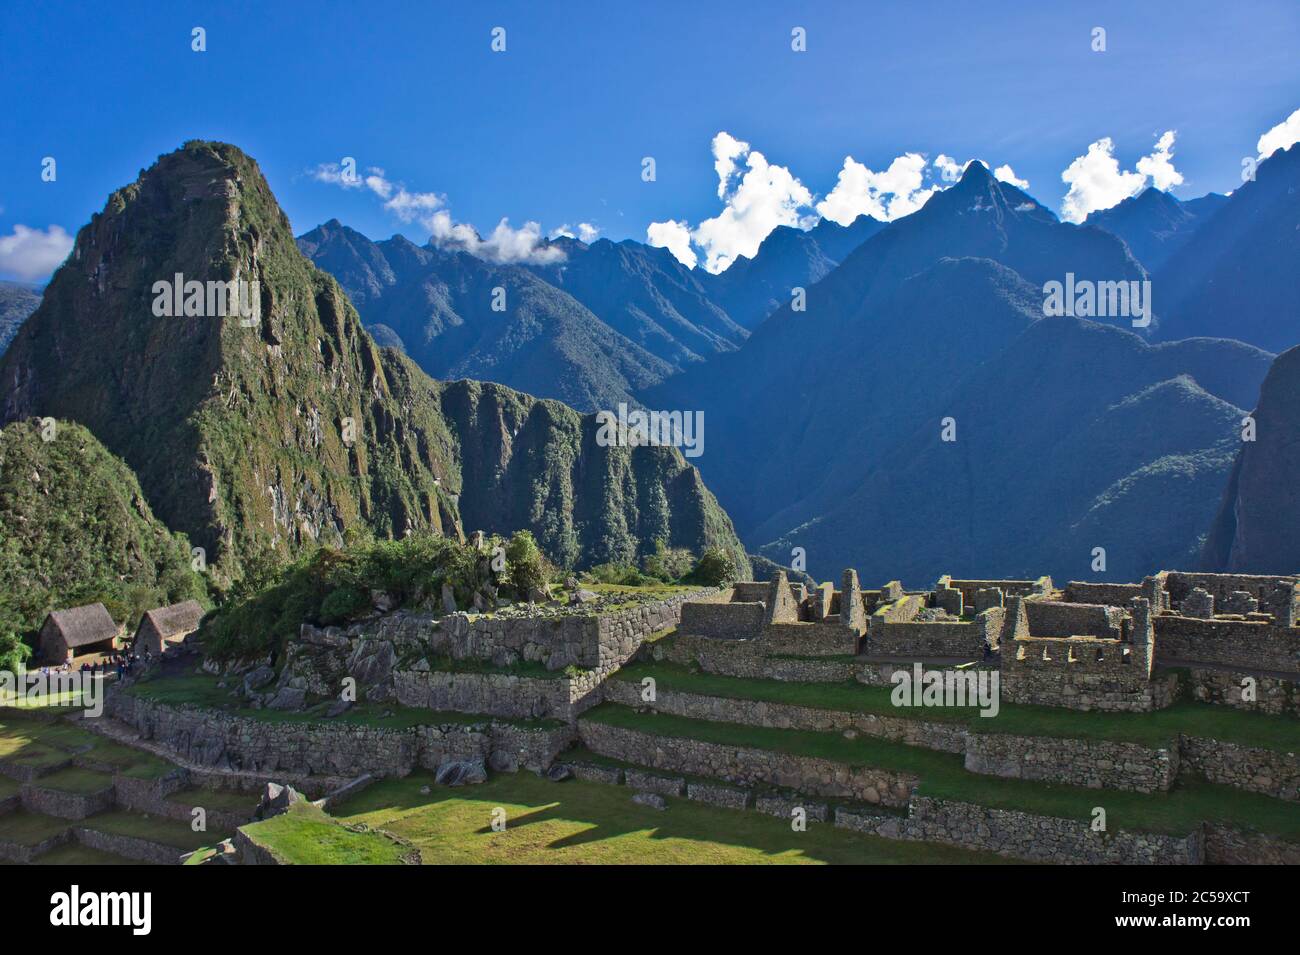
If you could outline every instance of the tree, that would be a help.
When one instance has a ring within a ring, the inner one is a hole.
[[[545,560],[531,532],[524,529],[513,534],[505,548],[505,554],[509,578],[520,598],[525,600],[533,589],[544,590],[546,585],[548,576]]]
[[[709,586],[718,586],[735,581],[738,575],[735,562],[730,553],[719,547],[710,547],[704,551],[690,575],[691,582]]]

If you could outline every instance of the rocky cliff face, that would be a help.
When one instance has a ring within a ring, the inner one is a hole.
[[[1256,441],[1242,442],[1216,519],[1207,540],[1202,559],[1206,569],[1238,573],[1275,573],[1300,569],[1300,536],[1295,532],[1300,523],[1300,491],[1294,476],[1300,472],[1300,346],[1277,356],[1264,382],[1255,414]]]
[[[526,464],[514,456],[514,434],[501,418],[479,414],[395,350],[378,348],[334,279],[314,267],[298,250],[286,219],[254,161],[231,145],[195,141],[162,158],[134,183],[118,191],[79,233],[73,254],[51,281],[42,305],[24,325],[0,363],[0,419],[47,415],[80,421],[134,469],[154,510],[172,529],[185,532],[225,572],[236,576],[247,557],[267,549],[288,555],[313,542],[338,543],[350,527],[365,526],[386,537],[418,530],[460,534],[462,512],[489,530],[533,529],[557,561],[652,545],[630,531],[621,539],[608,528],[652,526],[622,490],[586,479],[607,467],[632,473],[646,495],[686,509],[654,526],[669,528],[674,545],[706,540],[742,552],[726,517],[702,486],[697,496],[649,488],[665,476],[688,484],[694,472],[673,449],[590,448],[573,458],[551,453],[548,422],[533,399],[501,388],[502,402],[529,412],[535,457]],[[245,282],[250,314],[217,315],[216,300],[200,295],[191,315],[159,316],[158,307],[176,283]],[[595,426],[565,408],[551,412],[573,429]],[[572,487],[573,509],[542,490]],[[527,519],[503,526],[503,514]],[[444,396],[455,411],[443,415]]]

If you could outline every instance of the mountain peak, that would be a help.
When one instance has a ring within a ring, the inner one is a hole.
[[[995,182],[994,177],[982,160],[972,159],[967,165],[958,184],[974,183],[983,184]]]

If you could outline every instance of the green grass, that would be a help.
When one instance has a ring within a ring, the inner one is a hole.
[[[260,798],[257,794],[199,788],[190,788],[172,794],[166,797],[167,801],[187,807],[201,807],[207,810],[214,810],[244,814],[251,818]]]
[[[230,686],[223,688],[216,686],[221,678],[199,671],[186,674],[160,677],[134,685],[125,691],[142,698],[169,705],[186,705],[219,710],[235,715],[268,723],[317,723],[355,725],[397,730],[420,726],[452,724],[473,725],[492,721],[532,728],[555,728],[564,724],[552,719],[506,719],[479,714],[467,714],[407,707],[391,704],[358,702],[342,715],[332,718],[324,717],[330,701],[322,701],[300,712],[248,707],[229,695],[236,677],[226,678]]]
[[[689,719],[663,714],[639,713],[627,707],[606,704],[586,712],[583,719],[660,735],[825,759],[855,767],[874,767],[916,775],[920,794],[964,801],[986,806],[1089,821],[1095,806],[1106,807],[1109,827],[1186,835],[1203,821],[1217,821],[1244,828],[1255,828],[1291,841],[1300,841],[1300,804],[1198,781],[1182,781],[1169,793],[1146,794],[1092,789],[986,776],[965,771],[963,757],[868,737],[850,740],[837,733],[771,729]]]
[[[147,863],[99,850],[73,842],[69,842],[39,856],[32,860],[33,865],[142,865]]]
[[[996,717],[979,717],[977,708],[897,707],[891,701],[892,686],[866,686],[858,683],[816,684],[730,677],[692,671],[684,666],[662,663],[639,663],[624,667],[613,678],[637,682],[651,676],[661,688],[689,693],[938,722],[962,722],[973,732],[1133,742],[1159,748],[1171,747],[1179,733],[1285,752],[1300,752],[1300,720],[1187,701],[1150,713],[1084,712],[1052,707],[1002,703]]]
[[[76,721],[43,721],[7,717],[0,725],[0,758],[11,763],[40,770],[57,765],[74,757],[81,757],[107,772],[124,774],[135,778],[150,779],[157,778],[171,770],[171,764],[152,754],[113,742],[81,728]],[[48,775],[40,778],[40,785],[46,785]]]
[[[180,854],[220,842],[228,834],[211,831],[195,833],[188,822],[153,816],[122,810],[114,810],[95,815],[74,825],[106,833],[138,838],[178,849]]]
[[[79,794],[91,794],[113,786],[113,780],[111,775],[91,770],[74,767],[69,767],[40,777],[32,783],[41,788]]]
[[[68,821],[21,809],[0,816],[0,839],[25,845],[34,845],[65,831],[73,824]]]
[[[919,843],[899,842],[833,828],[830,824],[809,823],[806,832],[793,832],[788,821],[751,811],[729,810],[680,799],[668,799],[668,810],[661,812],[631,802],[631,789],[572,780],[556,785],[529,773],[501,774],[482,785],[454,789],[434,785],[427,774],[380,781],[346,802],[338,811],[340,821],[381,827],[415,844],[425,864],[727,864],[756,863],[957,864],[1006,862],[996,856]],[[505,810],[506,828],[498,833],[491,828],[492,812],[498,808]],[[429,794],[418,791],[428,784]]]
[[[285,864],[338,865],[398,865],[410,850],[383,833],[344,825],[308,802],[295,803],[286,813],[241,828],[245,835]]]

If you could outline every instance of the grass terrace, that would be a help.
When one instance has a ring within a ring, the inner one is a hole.
[[[1007,863],[998,856],[924,844],[892,841],[810,822],[806,832],[794,832],[786,820],[754,812],[724,809],[672,797],[665,812],[631,803],[631,789],[572,780],[556,785],[529,773],[497,775],[482,785],[457,789],[435,786],[427,773],[380,781],[346,802],[336,813],[341,822],[382,828],[414,844],[425,864],[732,864],[739,863],[942,864]],[[491,828],[492,811],[499,807],[506,811],[506,829],[498,833]]]
[[[1185,700],[1163,710],[1146,713],[1083,712],[1054,707],[1001,703],[997,717],[981,717],[977,708],[897,707],[890,701],[893,687],[867,686],[858,683],[816,684],[719,676],[668,663],[638,663],[622,668],[613,678],[635,682],[651,676],[659,688],[702,695],[937,722],[962,722],[971,732],[1133,742],[1158,748],[1171,746],[1179,734],[1207,737],[1237,744],[1286,752],[1300,751],[1300,720]]]
[[[299,802],[290,807],[288,812],[241,828],[245,835],[256,844],[273,855],[281,864],[399,865],[413,851],[385,833],[354,823],[346,825],[334,819],[309,802]]]
[[[59,778],[73,779],[73,774],[93,773],[111,781],[111,774],[119,773],[136,778],[151,779],[164,775],[173,767],[165,760],[103,738],[80,726],[77,721],[54,721],[6,717],[0,724],[0,761],[43,772],[76,757],[89,765],[86,769],[69,768],[41,775],[40,785],[50,785],[49,780]]]
[[[472,725],[490,722],[508,723],[533,728],[554,728],[564,724],[548,719],[506,719],[492,716],[420,709],[396,704],[358,702],[338,717],[326,718],[325,712],[332,701],[322,701],[302,711],[288,711],[249,707],[231,695],[231,686],[219,687],[222,678],[197,670],[185,674],[162,676],[135,684],[123,691],[140,698],[175,706],[192,706],[220,710],[229,714],[268,723],[320,723],[354,725],[397,730],[418,726],[455,724]]]
[[[609,703],[586,712],[583,719],[653,734],[825,759],[856,767],[873,767],[914,774],[920,779],[920,794],[968,802],[985,806],[1088,821],[1095,806],[1104,804],[1112,827],[1184,835],[1203,821],[1215,821],[1268,833],[1300,843],[1300,805],[1207,782],[1181,781],[1171,793],[1145,794],[1083,788],[981,775],[965,771],[962,757],[864,736],[851,740],[838,733],[759,728],[637,711]]]

